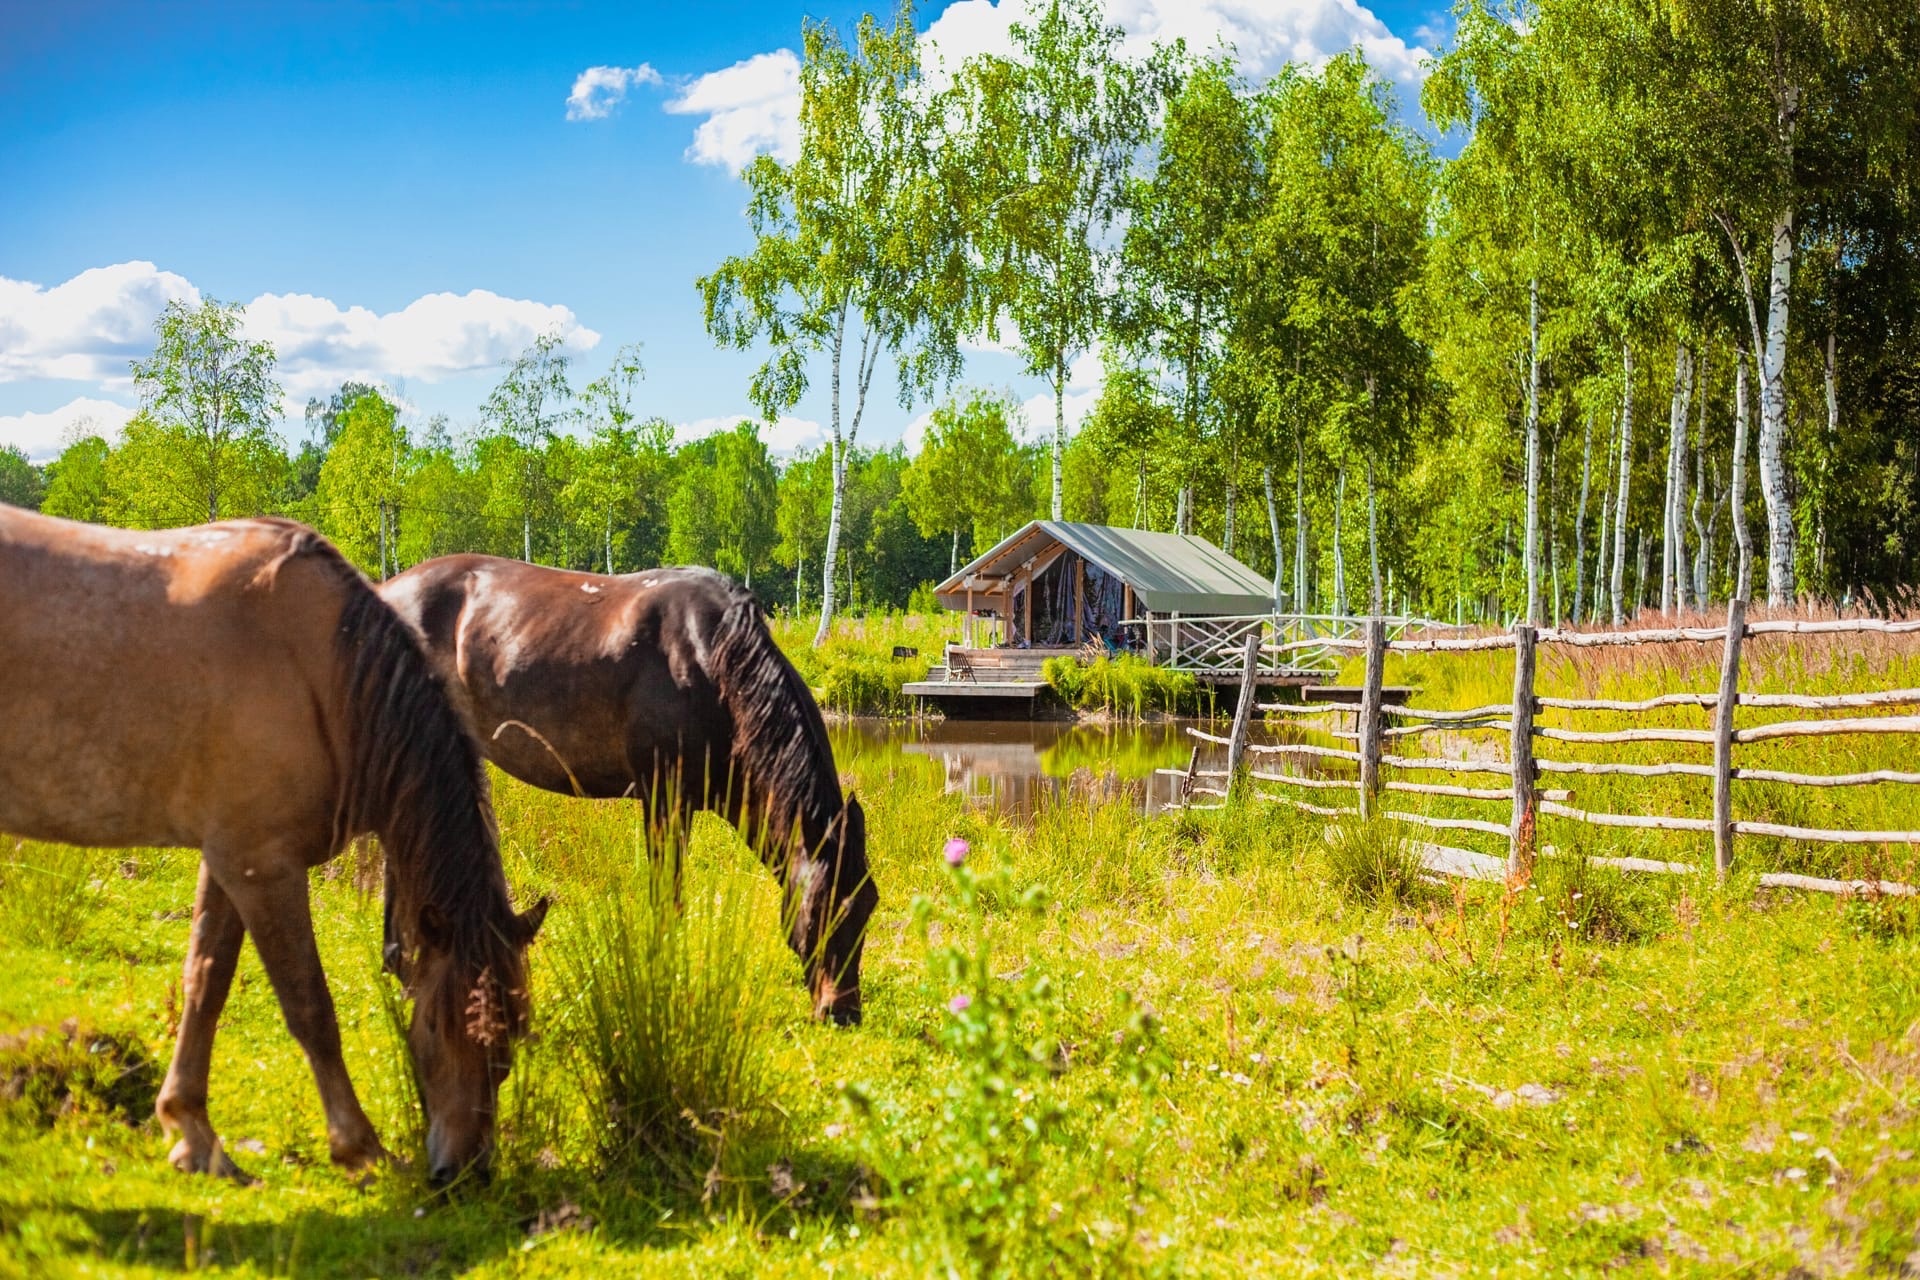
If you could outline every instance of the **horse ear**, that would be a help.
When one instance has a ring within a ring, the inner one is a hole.
[[[521,930],[521,946],[528,945],[534,940],[545,919],[552,902],[551,895],[542,895],[531,907],[517,916]]]

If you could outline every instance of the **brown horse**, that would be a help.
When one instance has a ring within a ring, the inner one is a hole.
[[[864,930],[878,897],[867,864],[864,816],[856,799],[842,801],[826,726],[804,682],[772,640],[755,599],[715,572],[682,568],[612,576],[558,570],[484,556],[458,555],[427,561],[380,586],[385,599],[418,630],[468,696],[484,751],[505,772],[544,789],[602,799],[635,795],[682,840],[695,810],[714,809],[743,830],[784,885],[791,946],[806,966],[816,1016],[847,1024],[861,1017],[859,973]]]
[[[334,1008],[314,940],[307,872],[365,832],[380,836],[391,872],[389,909],[409,950],[414,1006],[408,1040],[427,1114],[429,1171],[438,1182],[489,1159],[496,1098],[527,1016],[524,954],[546,905],[515,915],[502,870],[483,763],[465,720],[416,637],[325,540],[292,522],[255,519],[158,533],[103,529],[0,507],[0,829],[25,837],[94,846],[199,846],[201,859],[176,1052],[155,1106],[179,1169],[238,1175],[207,1119],[207,1088],[213,1040],[244,936],[252,937],[292,1033],[307,1055],[324,1108],[332,1159],[358,1169],[386,1155],[345,1071]]]

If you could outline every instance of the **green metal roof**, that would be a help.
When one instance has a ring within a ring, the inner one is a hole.
[[[944,607],[964,610],[969,578],[976,593],[997,591],[1001,582],[1015,574],[1028,561],[1061,544],[1131,586],[1141,607],[1157,614],[1179,612],[1190,616],[1270,613],[1273,607],[1272,582],[1201,537],[1081,523],[1033,521],[973,561],[937,588],[937,598]]]

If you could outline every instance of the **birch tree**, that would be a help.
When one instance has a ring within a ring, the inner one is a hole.
[[[1121,52],[1122,29],[1106,20],[1097,0],[1045,0],[1030,20],[1012,24],[1013,56],[984,55],[969,62],[958,80],[974,135],[969,167],[981,184],[969,233],[985,271],[987,337],[999,340],[1001,320],[1009,321],[1028,374],[1045,379],[1054,395],[1051,514],[1063,517],[1063,465],[1066,446],[1065,397],[1069,369],[1106,329],[1114,295],[1118,248],[1111,235],[1124,204],[1135,153],[1147,140],[1169,73],[1165,55],[1137,64]]]
[[[279,450],[269,428],[278,416],[282,388],[274,379],[275,352],[272,344],[243,337],[244,307],[207,298],[196,305],[180,300],[170,301],[156,322],[157,345],[150,358],[130,365],[135,387],[140,396],[144,421],[155,430],[154,443],[175,458],[167,473],[204,503],[205,518],[210,522],[235,513],[228,490],[246,485],[261,469],[263,452]],[[238,513],[250,514],[257,505]]]
[[[972,275],[958,237],[957,211],[933,166],[945,101],[930,95],[922,79],[910,11],[902,8],[888,28],[869,15],[861,20],[851,48],[828,22],[809,21],[804,29],[798,157],[790,164],[763,154],[745,169],[753,252],[728,258],[699,282],[708,331],[723,347],[767,346],[769,357],[751,379],[749,395],[770,422],[798,403],[809,387],[814,359],[824,356],[830,382],[829,439],[833,484],[823,559],[821,610],[814,643],[824,644],[837,603],[836,569],[846,497],[849,452],[856,444],[880,358],[895,355],[901,405],[907,408],[917,393],[952,380],[960,366],[957,333],[966,319],[965,286]]]

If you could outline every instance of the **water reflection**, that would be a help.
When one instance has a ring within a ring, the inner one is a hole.
[[[1030,817],[1043,800],[1064,796],[1108,798],[1124,797],[1150,815],[1177,801],[1181,778],[1156,770],[1185,770],[1197,746],[1200,770],[1225,768],[1226,747],[1200,742],[1184,732],[1187,723],[1224,737],[1229,727],[1223,722],[1094,725],[1053,722],[979,721],[954,720],[911,722],[862,719],[832,726],[835,755],[843,769],[857,763],[896,768],[904,760],[925,761],[949,793],[962,794],[969,807],[993,810],[1020,818]],[[1265,769],[1281,762],[1292,772],[1316,772],[1317,758],[1261,755],[1257,764]],[[1256,727],[1251,740],[1275,745],[1308,737],[1290,726],[1282,728]]]

